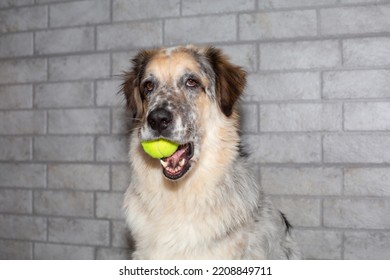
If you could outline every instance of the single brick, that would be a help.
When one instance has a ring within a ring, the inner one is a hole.
[[[270,38],[287,38],[306,37],[315,36],[317,33],[317,27],[316,12],[313,10],[303,10],[305,11],[272,12],[268,13],[246,14],[239,15],[239,36],[241,40],[258,40]]]
[[[390,97],[390,91],[388,90],[390,87],[390,70],[358,70],[356,71],[331,71],[323,73],[323,94],[325,99],[342,98],[352,98],[350,99],[359,98],[385,98]]]
[[[326,198],[324,201],[323,211],[324,219],[324,225],[327,227],[346,228],[363,229],[390,229],[390,217],[388,214],[390,210],[390,199],[372,198],[342,198]]]
[[[36,32],[35,42],[36,42],[35,46],[37,54],[43,54],[64,53],[73,52],[90,51],[94,49],[94,31],[92,27],[88,27],[84,28],[79,28],[65,29],[55,30]]]
[[[253,74],[248,76],[248,87],[246,91],[252,100],[257,101],[289,100],[315,100],[320,99],[320,75],[316,72],[302,72],[298,73],[288,73],[266,74]]]
[[[5,163],[0,163],[0,186],[5,187],[15,187],[38,188],[44,188],[46,185],[46,169],[45,165],[41,164],[27,164]],[[23,173],[23,176],[19,175]]]
[[[85,190],[109,190],[109,167],[105,165],[77,164],[48,164],[48,187],[55,189]]]
[[[96,86],[96,102],[97,106],[122,106],[125,104],[125,100],[124,95],[120,92],[119,92],[121,88],[121,83],[124,81],[118,80],[106,80],[104,81],[97,81]]]
[[[123,201],[124,197],[124,193],[97,193],[96,196],[96,216],[100,218],[115,219],[122,219],[124,218],[124,214],[122,208]]]
[[[90,54],[86,55],[78,55],[63,57],[57,57],[49,59],[49,79],[52,81],[71,80],[92,79],[105,78],[109,77],[110,69],[110,61],[108,54]]]
[[[239,111],[240,109],[240,128],[243,133],[257,133],[258,131],[258,106],[255,104],[240,104]]]
[[[9,160],[13,161],[22,160],[30,160],[32,157],[32,137],[0,137],[0,160]]]
[[[33,258],[32,251],[32,243],[28,242],[21,241],[5,240],[0,240],[0,259],[3,260],[30,260]]]
[[[14,215],[6,215],[0,214],[0,222],[2,229],[0,232],[0,238],[19,239],[35,241],[46,241],[46,218],[28,216]]]
[[[195,15],[213,13],[226,13],[235,12],[250,11],[255,9],[255,0],[216,0],[212,1],[202,0],[195,1],[189,0],[183,0],[182,3],[182,11],[183,15]]]
[[[47,190],[43,191],[34,191],[34,209],[35,213],[45,215],[68,216],[89,217],[93,216],[94,212],[94,199],[92,193],[75,191],[50,191]]]
[[[317,259],[321,260],[328,259],[341,259],[342,243],[342,232],[323,230],[296,230],[295,238],[302,253],[305,259]]]
[[[127,164],[121,164],[119,165],[114,165],[113,164],[111,173],[112,179],[112,188],[114,191],[118,191],[123,192],[128,188],[130,182],[131,174],[131,170],[129,165]]]
[[[246,135],[243,140],[247,143],[248,151],[251,156],[250,159],[255,162],[262,163],[312,163],[321,161],[321,138],[317,135],[296,135],[284,134],[282,135],[265,134],[261,135]]]
[[[149,22],[140,22],[122,23],[109,25],[99,26],[97,29],[97,45],[99,50],[125,49],[130,48],[147,47],[151,47],[162,44],[162,21],[151,21]],[[124,33],[127,36],[123,36]]]
[[[260,130],[263,131],[336,131],[341,130],[342,124],[342,109],[341,104],[326,103],[322,104],[312,104],[306,103],[304,104],[272,104],[260,105]]]
[[[46,59],[40,58],[33,58],[31,59],[22,59],[8,60],[0,61],[0,84],[11,83],[21,83],[36,82],[45,81],[47,78],[46,68],[47,69],[46,63]]]
[[[127,162],[128,160],[128,136],[117,135],[119,136],[101,136],[97,137],[96,148],[96,158],[98,161]]]
[[[258,62],[257,54],[256,45],[252,44],[245,44],[243,45],[236,45],[222,46],[224,45],[218,46],[218,47],[222,48],[223,52],[229,57],[232,63],[244,68],[247,72],[255,72],[257,69],[257,60]]]
[[[351,7],[332,8],[320,10],[321,28],[322,33],[327,35],[330,34],[354,34],[363,33],[386,32],[390,29],[390,5],[371,5],[373,6]]]
[[[390,233],[386,232],[345,232],[344,253],[344,258],[354,260],[358,259],[371,260],[380,260],[378,259],[388,260],[390,257]]]
[[[50,6],[50,16],[49,18],[50,26],[54,27],[63,26],[69,26],[86,25],[109,22],[110,18],[110,0],[91,0],[89,1],[80,1],[64,3],[55,4]]]
[[[11,9],[4,10],[0,11],[0,18],[2,19],[0,22],[0,32],[14,32],[30,30],[38,29],[47,27],[47,15],[48,11],[47,7],[43,6],[36,6],[34,7],[26,7]]]
[[[48,219],[48,238],[50,242],[61,242],[74,244],[87,245],[98,245],[105,246],[109,245],[110,234],[109,231],[109,222],[107,221],[86,219],[75,219],[53,218]]]
[[[0,113],[0,135],[9,135],[32,134],[40,134],[45,133],[45,121],[46,119],[45,112],[41,111],[4,111]]]
[[[98,248],[97,250],[97,254],[96,258],[99,260],[129,260],[131,255],[131,251],[127,249],[117,248]]]
[[[180,0],[169,0],[165,1],[153,0],[137,0],[133,1],[121,0],[113,0],[113,21],[123,21],[143,19],[161,18],[179,16],[180,14]]]
[[[204,43],[219,42],[236,41],[236,17],[233,15],[223,15],[221,16],[207,16],[190,18],[170,19],[166,20],[164,28],[165,33],[164,42],[168,44],[189,43]]]
[[[342,171],[337,168],[328,168],[324,167],[316,168],[307,168],[303,167],[295,168],[271,167],[261,168],[261,184],[266,193],[280,195],[340,195],[342,190],[343,182]]]
[[[2,35],[0,42],[0,57],[5,57],[22,56],[33,55],[33,37],[32,33],[18,33],[16,34]]]
[[[344,103],[344,126],[345,130],[364,130],[368,131],[373,130],[390,130],[390,103],[381,102],[366,102],[362,103]]]
[[[377,135],[373,134],[369,135],[362,134],[352,135],[325,135],[323,144],[324,148],[324,162],[365,163],[390,163],[390,137],[385,135]]]
[[[390,38],[386,37],[381,37],[377,38],[348,39],[343,41],[343,60],[345,65],[352,66],[381,66],[390,65]]]
[[[49,133],[58,134],[90,134],[109,133],[110,127],[110,115],[108,109],[69,109],[67,110],[50,110],[48,120],[48,129]]]
[[[345,170],[344,179],[344,191],[346,195],[376,196],[390,196],[390,168],[349,168]]]
[[[0,86],[0,109],[17,109],[32,108],[33,92],[33,87],[30,85],[16,85],[12,86]]]
[[[299,7],[312,7],[326,5],[335,4],[339,1],[337,0],[287,0],[289,1],[283,0],[258,0],[258,5],[260,9],[284,8]]]
[[[89,260],[94,259],[94,248],[85,246],[64,245],[45,243],[34,243],[34,259],[41,260]]]
[[[18,190],[4,189],[0,189],[0,212],[5,213],[32,213],[32,195],[31,191],[27,190]]]
[[[290,69],[302,69],[335,67],[341,64],[341,56],[338,43],[337,41],[329,40],[324,41],[304,41],[289,43],[291,42],[275,43],[265,43],[260,45],[260,69],[265,70]]]
[[[50,108],[54,107],[56,108],[67,107],[90,106],[94,106],[93,84],[89,82],[75,82],[73,83],[60,83],[40,84],[35,86],[35,92],[34,105],[39,108]]]
[[[83,136],[75,136],[71,137],[67,136],[45,136],[43,137],[36,137],[34,143],[34,151],[35,159],[41,161],[47,160],[50,161],[89,161],[93,160],[93,137]]]

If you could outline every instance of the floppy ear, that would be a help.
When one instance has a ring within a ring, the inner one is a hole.
[[[153,52],[149,51],[141,50],[132,60],[132,67],[129,72],[124,72],[123,77],[122,75],[124,81],[121,88],[121,92],[125,95],[127,107],[133,114],[136,123],[140,120],[143,114],[143,98],[141,94],[139,89],[141,80],[145,70],[146,65],[152,56]]]
[[[213,47],[207,48],[205,53],[212,67],[215,74],[216,90],[217,100],[221,109],[224,114],[228,117],[232,114],[233,107],[237,100],[243,92],[246,84],[246,73],[241,67],[234,65],[230,63],[227,57],[223,54],[221,50]]]

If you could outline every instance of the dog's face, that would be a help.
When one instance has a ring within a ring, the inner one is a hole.
[[[177,180],[183,177],[188,172],[198,159],[204,134],[204,123],[215,121],[208,118],[212,106],[218,108],[219,118],[228,118],[232,115],[236,101],[241,94],[245,85],[245,72],[240,68],[231,64],[219,49],[211,48],[199,48],[191,46],[167,49],[162,49],[147,51],[141,51],[133,60],[133,66],[130,72],[126,73],[124,77],[123,91],[126,98],[128,108],[133,112],[137,131],[140,142],[155,139],[163,138],[180,144],[178,150],[171,156],[160,160],[164,176],[171,180]]]

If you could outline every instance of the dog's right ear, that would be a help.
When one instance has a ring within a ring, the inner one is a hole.
[[[124,81],[121,88],[121,92],[125,95],[127,108],[132,112],[135,122],[139,122],[144,112],[143,113],[144,108],[143,103],[143,98],[140,92],[140,82],[144,74],[145,68],[153,54],[153,51],[140,50],[132,60],[132,66],[129,72],[124,72],[123,77]]]

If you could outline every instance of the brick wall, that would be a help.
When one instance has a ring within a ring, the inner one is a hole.
[[[129,67],[129,60],[138,48],[189,43],[215,45],[224,49],[234,62],[245,67],[249,74],[249,86],[241,105],[244,141],[248,143],[252,161],[262,185],[295,226],[297,239],[307,259],[355,259],[390,258],[390,0],[178,0],[106,0],[84,1],[44,0],[2,0],[0,7],[0,259],[93,259],[126,258],[128,247],[120,205],[130,176],[127,163],[126,116],[123,112],[123,100],[116,95],[120,81],[117,75]]]

